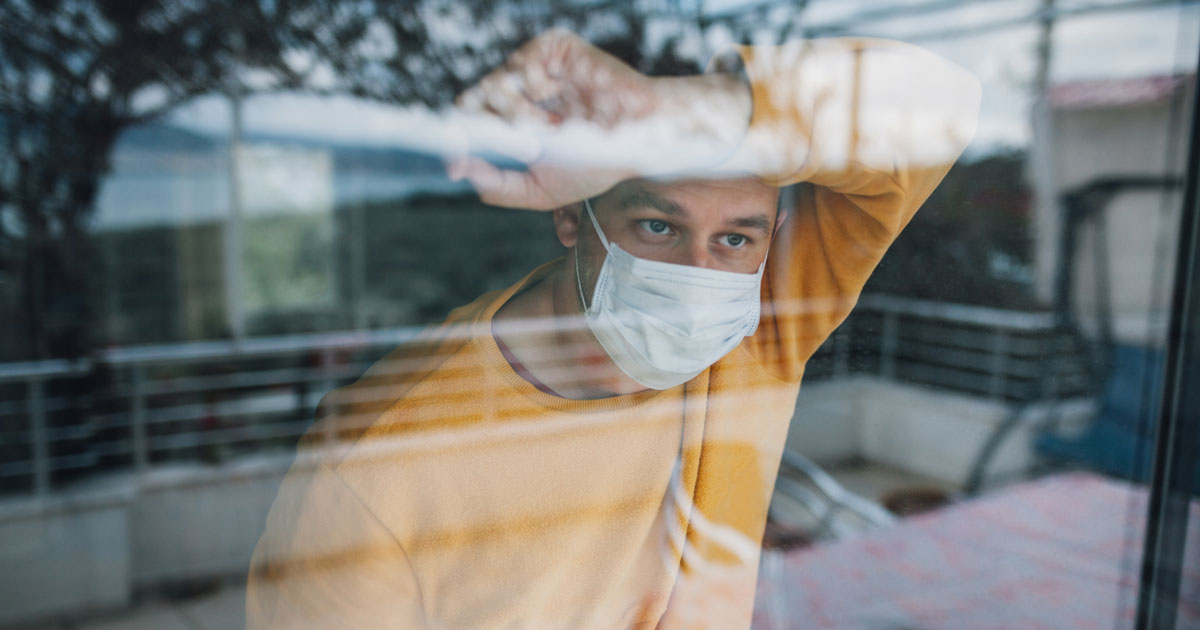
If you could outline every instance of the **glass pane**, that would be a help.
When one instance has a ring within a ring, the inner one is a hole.
[[[0,627],[136,627],[923,628],[1133,628],[1161,390],[1200,29],[1196,5],[1095,0],[798,2],[295,1],[15,2],[0,6],[0,479]],[[1200,625],[1200,591],[1186,561],[1177,628]]]

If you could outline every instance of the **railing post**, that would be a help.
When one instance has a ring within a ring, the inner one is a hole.
[[[28,411],[30,419],[34,485],[34,492],[39,497],[45,497],[50,491],[50,470],[44,383],[41,376],[34,375],[28,382]]]
[[[1065,355],[1067,351],[1059,347],[1060,334],[1056,327],[1052,327],[1045,333],[1050,339],[1044,340],[1040,346],[1038,360],[1039,365],[1043,365],[1043,376],[1036,385],[1041,389],[1035,392],[1033,396],[1039,396],[1045,400],[1055,400],[1059,394],[1060,376],[1062,368],[1060,357]],[[1047,356],[1046,348],[1050,349]]]
[[[333,346],[328,346],[322,349],[321,358],[321,396],[324,396],[334,389],[335,385],[334,366],[335,358]]]
[[[1008,356],[1007,352],[1008,340],[1008,333],[1003,329],[997,328],[992,339],[991,374],[989,392],[992,398],[998,399],[1004,397],[1007,381],[1007,370]]]
[[[146,431],[146,405],[144,367],[136,363],[131,366],[131,426],[134,461],[135,470],[139,473],[144,473],[148,466],[148,455]]]
[[[883,313],[883,322],[881,334],[881,367],[882,375],[889,379],[894,379],[896,371],[896,355],[898,344],[898,314],[892,310],[888,310]]]
[[[327,395],[335,388],[334,364],[335,356],[333,346],[327,346],[322,349],[321,358],[321,377],[322,375],[320,398]],[[327,421],[324,425],[324,438],[326,442],[331,444],[337,441],[337,435],[334,423]]]

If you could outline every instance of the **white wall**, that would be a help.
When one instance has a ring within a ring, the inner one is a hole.
[[[867,376],[804,385],[801,389],[787,440],[787,448],[825,464],[857,458],[861,458],[958,486],[965,484],[973,463],[983,445],[996,427],[1012,412],[1010,405],[991,400]],[[1045,420],[1048,409],[1041,407],[1027,410],[1019,429],[1009,435],[987,469],[989,477],[1026,471],[1033,462],[1032,440],[1040,422]],[[1065,431],[1080,430],[1090,416],[1091,405],[1078,400],[1059,407]]]
[[[33,621],[47,621],[127,606],[135,589],[168,583],[215,578],[238,578],[246,573],[253,548],[262,532],[266,514],[293,456],[289,455],[257,456],[219,467],[179,465],[156,468],[139,479],[126,475],[99,480],[74,492],[45,499],[10,500],[0,504],[0,626]]]
[[[155,468],[138,479],[128,475],[97,481],[75,492],[45,500],[12,500],[0,503],[0,626],[118,608],[127,605],[135,589],[164,583],[211,578],[238,578],[246,573],[252,550],[264,526],[266,513],[291,462],[291,454],[255,456],[219,467],[179,465]],[[825,464],[858,456],[960,486],[965,481],[971,462],[988,434],[1007,413],[1007,407],[994,401],[862,376],[803,386],[787,440],[787,447]],[[989,471],[1021,470],[1029,464],[1031,429],[1027,426],[1008,440]],[[1075,419],[1087,417],[1086,408],[1070,410]]]
[[[1059,194],[1102,176],[1175,176],[1183,172],[1187,149],[1186,134],[1195,80],[1168,100],[1119,106],[1059,109],[1049,112],[1039,111],[1035,126],[1037,135],[1030,155],[1030,180],[1040,187],[1053,186],[1053,192],[1039,191],[1033,227],[1037,297],[1049,304],[1054,300],[1062,210],[1056,201]],[[1108,228],[1107,250],[1115,333],[1119,342],[1151,346],[1160,341],[1166,316],[1162,309],[1169,304],[1181,195],[1150,192],[1132,192],[1115,197],[1106,214]],[[1095,243],[1089,228],[1082,229],[1076,253],[1073,303],[1085,329],[1095,330],[1096,297],[1095,278]]]
[[[292,458],[288,455],[257,457],[231,463],[220,468],[182,465],[155,469],[144,477],[139,487],[138,498],[132,507],[131,529],[133,562],[132,577],[135,586],[210,576],[232,576],[246,573],[254,547],[263,529],[266,515]]]
[[[103,484],[83,492],[44,499],[10,500],[0,504],[0,625],[58,615],[66,611],[116,609],[128,604],[131,590],[129,505],[135,499],[126,484]]]

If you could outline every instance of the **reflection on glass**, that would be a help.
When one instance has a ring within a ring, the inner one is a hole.
[[[537,141],[542,150],[511,169],[468,154],[451,157],[447,172],[470,182],[486,202],[549,211],[567,255],[531,271],[521,282],[454,311],[446,322],[374,365],[359,382],[330,394],[272,508],[247,581],[248,626],[405,624],[462,627],[747,627],[751,620],[761,539],[792,408],[807,359],[845,317],[874,266],[970,139],[980,96],[970,74],[916,47],[848,39],[740,50],[741,73],[658,79],[643,76],[573,35],[553,31],[534,39],[460,98],[460,108],[492,114]],[[666,142],[633,154],[633,136]],[[804,182],[785,206],[778,187]],[[588,149],[568,162],[565,146]],[[678,158],[672,142],[695,149]]]
[[[661,7],[428,1],[409,3],[149,3],[125,10],[89,2],[0,8],[0,424],[0,627],[129,625],[243,627],[1133,628],[1182,184],[1186,118],[1195,97],[1195,9],[1086,1],[978,3],[669,3]],[[1199,624],[1200,602],[1186,560],[1177,627]]]

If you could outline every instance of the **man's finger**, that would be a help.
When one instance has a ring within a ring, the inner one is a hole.
[[[483,95],[485,111],[510,121],[526,121],[531,120],[543,123],[551,123],[561,119],[559,113],[545,106],[546,102],[554,102],[557,93],[556,87],[536,71],[524,68],[509,68],[494,73],[480,83],[480,88]]]
[[[460,110],[452,110],[442,114],[441,122],[444,141],[441,153],[448,159],[462,158],[469,154],[493,153],[505,156],[528,165],[541,157],[543,131],[538,124],[528,122],[514,123],[490,114],[477,114],[464,112]]]
[[[469,165],[469,158],[465,157],[456,157],[445,160],[445,167],[447,178],[452,181],[458,181],[463,179],[467,176]]]
[[[479,158],[469,157],[461,166],[466,179],[470,182],[484,202],[493,205],[506,207],[539,210],[551,209],[553,205],[536,185],[534,178],[528,171],[521,171],[501,169]]]

